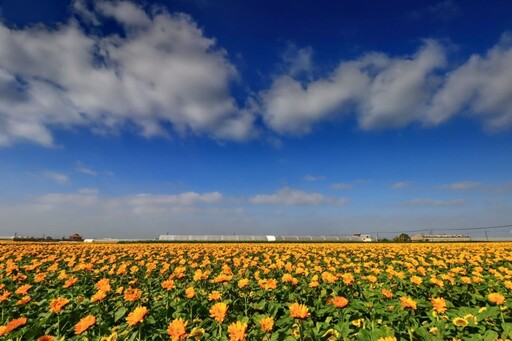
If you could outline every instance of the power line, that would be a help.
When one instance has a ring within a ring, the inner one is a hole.
[[[399,233],[413,233],[417,232],[434,231],[444,231],[442,230],[451,231],[457,231],[478,230],[498,229],[501,228],[512,227],[512,223],[507,225],[491,226],[478,227],[456,228],[428,228],[412,230],[392,231],[382,231],[368,232],[371,234],[378,234]]]

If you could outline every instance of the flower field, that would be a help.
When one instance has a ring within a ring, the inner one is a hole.
[[[1,243],[0,248],[0,339],[13,340],[307,340],[435,340],[452,339],[491,340],[512,338],[512,243],[451,244],[93,244],[71,243],[49,244]]]

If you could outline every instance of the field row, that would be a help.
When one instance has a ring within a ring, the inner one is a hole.
[[[365,340],[423,339],[427,340],[460,339],[489,340],[512,338],[512,243],[450,244],[139,244],[42,244],[2,243],[0,247],[0,336],[14,340],[58,340],[62,339],[115,340],[330,340],[356,339]]]

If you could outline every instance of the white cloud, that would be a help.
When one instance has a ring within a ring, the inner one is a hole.
[[[167,205],[192,205],[202,203],[217,203],[223,200],[222,194],[218,192],[213,192],[201,194],[194,192],[186,192],[175,195],[160,195],[142,194],[126,197],[124,200],[129,204],[133,206]]]
[[[338,190],[344,190],[353,188],[354,185],[350,183],[345,183],[342,182],[338,183],[334,183],[330,185],[331,189]]]
[[[42,174],[43,176],[56,182],[59,184],[64,185],[68,184],[69,182],[70,181],[68,176],[64,174],[52,171],[44,171]]]
[[[394,58],[378,53],[369,53],[359,59],[340,63],[338,67],[326,77],[302,83],[291,73],[281,75],[275,78],[270,88],[260,93],[264,120],[271,128],[281,133],[304,134],[309,132],[316,123],[355,111],[358,117],[359,125],[364,129],[372,129],[403,126],[420,119],[426,108],[437,82],[435,71],[445,65],[445,55],[443,47],[435,41],[427,40],[422,48],[413,57],[398,57]]]
[[[336,69],[326,76],[302,80],[291,69],[275,78],[269,89],[260,92],[261,109],[264,120],[269,127],[281,134],[308,134],[316,124],[351,114],[355,115],[360,127],[366,130],[388,128],[399,128],[412,123],[418,123],[425,126],[439,125],[456,115],[465,115],[482,119],[486,127],[491,130],[508,129],[512,127],[512,35],[506,33],[499,43],[493,47],[484,55],[474,54],[462,65],[446,71],[446,55],[444,47],[434,40],[426,40],[423,46],[412,56],[394,57],[374,52],[368,53],[357,59],[341,62]]]
[[[97,175],[97,171],[85,165],[80,161],[77,161],[75,164],[75,170],[78,172],[88,175],[92,176],[96,176]]]
[[[439,188],[453,190],[470,190],[478,188],[482,186],[482,184],[478,182],[470,181],[461,181],[459,182],[455,182],[438,186]]]
[[[107,209],[112,211],[138,215],[162,214],[173,215],[179,213],[184,214],[193,212],[193,210],[203,204],[217,204],[223,201],[223,195],[218,192],[201,193],[191,192],[187,192],[176,194],[163,195],[145,194],[140,194],[116,197],[103,197],[97,189],[84,188],[72,193],[51,193],[40,196],[36,198],[36,203],[42,207],[48,209],[59,210],[65,207],[79,209],[93,208],[99,211]]]
[[[54,206],[69,205],[81,207],[84,206],[91,206],[99,203],[100,199],[98,195],[98,191],[95,189],[89,189],[85,188],[80,190],[75,193],[51,193],[43,195],[38,197],[36,201],[40,204],[45,205],[49,208],[56,207]]]
[[[286,68],[289,75],[294,76],[300,76],[305,73],[309,78],[312,74],[313,68],[313,49],[310,47],[303,48],[299,48],[293,44],[289,44],[286,49],[283,55],[283,59]]]
[[[307,175],[303,177],[303,180],[313,182],[320,181],[325,179],[325,176],[317,175],[319,176],[311,175]]]
[[[466,201],[464,199],[442,200],[438,200],[427,198],[416,198],[408,201],[405,203],[411,206],[421,206],[436,207],[457,206],[461,206],[466,204]]]
[[[411,188],[413,184],[411,182],[407,181],[400,181],[402,182],[397,182],[392,185],[392,188],[395,189],[404,189]]]
[[[250,198],[250,202],[254,204],[288,205],[309,205],[332,204],[344,205],[348,203],[348,199],[344,198],[337,198],[324,196],[323,194],[311,192],[305,192],[285,187],[272,194],[262,194],[256,195]]]
[[[84,29],[73,19],[54,29],[38,26],[19,29],[11,28],[0,22],[0,145],[8,145],[20,140],[27,140],[47,146],[54,145],[52,130],[56,128],[64,129],[79,126],[89,127],[96,132],[106,133],[121,130],[133,123],[144,136],[167,136],[175,132],[179,134],[204,134],[216,139],[228,139],[243,140],[253,135],[253,115],[251,110],[240,109],[230,93],[231,82],[238,77],[236,69],[229,61],[225,51],[216,47],[214,39],[208,38],[189,16],[182,14],[171,14],[161,8],[153,7],[150,14],[130,1],[116,2],[97,1],[88,7],[81,1],[74,4],[75,15],[80,16],[93,25],[101,25],[107,17],[117,22],[124,31],[124,35],[97,36],[91,33],[98,30]]]
[[[504,35],[500,43],[489,50],[485,56],[472,55],[466,63],[447,75],[443,87],[438,90],[433,99],[426,121],[431,124],[438,124],[461,112],[471,116],[481,117],[488,128],[498,130],[512,127],[512,36]]]

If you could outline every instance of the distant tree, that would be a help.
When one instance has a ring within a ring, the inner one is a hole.
[[[394,242],[411,242],[411,238],[408,234],[404,233],[401,234],[393,239]]]

